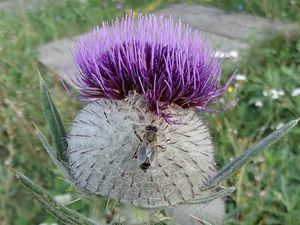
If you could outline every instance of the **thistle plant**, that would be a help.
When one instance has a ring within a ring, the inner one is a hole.
[[[100,196],[114,199],[124,203],[124,209],[131,208],[130,212],[125,210],[125,224],[142,224],[149,223],[149,209],[172,209],[167,212],[179,222],[183,215],[178,216],[178,212],[186,210],[191,213],[201,210],[205,212],[200,219],[207,224],[222,224],[224,208],[221,198],[233,192],[235,187],[221,187],[222,183],[255,155],[280,138],[296,124],[298,120],[291,121],[248,149],[240,156],[217,172],[214,156],[214,145],[208,129],[201,115],[205,112],[222,111],[235,103],[229,103],[221,110],[213,109],[218,97],[223,94],[235,77],[233,74],[224,85],[220,87],[221,73],[221,63],[207,44],[203,41],[199,32],[193,32],[190,27],[174,22],[169,18],[153,16],[138,16],[136,20],[130,15],[122,19],[118,19],[111,24],[105,23],[76,42],[73,51],[74,60],[78,73],[71,77],[74,85],[79,93],[78,98],[87,104],[78,112],[67,133],[44,82],[41,77],[41,93],[44,112],[52,137],[53,147],[38,129],[37,133],[48,153],[67,180],[80,191],[96,198]],[[19,172],[18,177],[40,202],[65,224],[99,224],[55,202],[52,197]],[[130,213],[137,213],[148,220],[139,222],[128,219]],[[210,218],[215,215],[205,211],[210,206],[218,207],[212,209],[219,211],[220,219]]]

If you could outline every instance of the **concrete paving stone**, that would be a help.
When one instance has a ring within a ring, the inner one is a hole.
[[[31,10],[36,9],[41,5],[50,0],[0,0],[0,10],[7,12],[13,12],[20,9],[24,10]]]
[[[69,75],[76,71],[75,66],[73,62],[72,54],[71,50],[75,40],[69,39],[61,39],[63,40],[56,41],[42,46],[38,49],[38,53],[39,57],[38,58],[39,62],[48,68],[54,73],[60,76],[64,79],[68,81],[69,81]]]
[[[232,51],[239,51],[239,50],[248,48],[250,46],[246,43],[240,42],[241,41],[231,39],[226,37],[217,35],[212,33],[201,31],[202,38],[213,48],[211,49],[220,50],[226,53]]]
[[[233,39],[239,39],[246,40],[250,37],[254,35],[262,35],[265,31],[270,30],[276,30],[281,31],[287,29],[293,29],[295,25],[286,23],[279,21],[272,21],[268,19],[247,14],[241,13],[228,13],[220,9],[198,5],[188,4],[178,4],[172,5],[168,7],[157,12],[157,14],[171,15],[175,19],[180,20],[184,23],[188,24],[193,27],[200,30],[226,37]]]

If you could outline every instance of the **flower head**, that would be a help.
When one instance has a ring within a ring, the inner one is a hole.
[[[67,154],[69,165],[69,170],[74,183],[80,188],[94,195],[105,196],[138,206],[148,208],[172,206],[199,197],[203,195],[202,187],[215,175],[216,171],[212,142],[207,128],[194,110],[183,109],[177,106],[169,106],[168,112],[178,123],[170,124],[163,118],[153,113],[144,107],[146,101],[141,95],[131,94],[124,100],[113,100],[101,99],[88,104],[77,115],[73,123],[68,136],[68,147]],[[147,131],[148,125],[155,129],[155,138],[149,138]]]
[[[158,17],[154,15],[145,16],[139,15],[135,22],[134,16],[130,15],[120,20],[116,20],[110,27],[107,22],[82,38],[76,44],[74,50],[74,57],[80,72],[73,80],[78,88],[83,99],[90,100],[105,98],[118,100],[126,98],[131,91],[137,92],[145,97],[149,109],[157,114],[166,109],[172,104],[185,108],[196,108],[204,111],[217,97],[223,93],[233,78],[228,81],[224,87],[218,88],[221,75],[221,64],[202,39],[198,31],[192,32],[191,28],[180,23],[174,23],[172,19],[162,16]]]
[[[216,172],[212,142],[208,130],[194,109],[206,110],[209,104],[225,91],[233,77],[223,87],[219,88],[221,68],[220,63],[203,41],[198,32],[193,33],[190,28],[165,17],[147,16],[140,15],[135,22],[132,16],[114,22],[110,28],[105,22],[102,27],[83,37],[75,45],[74,56],[80,72],[78,76],[73,79],[84,99],[93,101],[78,113],[68,135],[68,147],[67,154],[71,176],[77,186],[93,194],[110,197],[142,207],[156,207],[171,206],[197,198],[203,194],[202,188]],[[177,122],[171,124],[169,118]]]

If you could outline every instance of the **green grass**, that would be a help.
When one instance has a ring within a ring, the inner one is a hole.
[[[7,225],[39,224],[45,221],[56,222],[14,179],[14,170],[22,171],[53,194],[71,193],[74,199],[79,196],[60,179],[35,134],[32,121],[46,133],[48,132],[43,119],[39,94],[37,69],[38,67],[49,85],[53,98],[67,126],[74,116],[80,105],[67,96],[56,77],[37,63],[37,46],[64,37],[69,37],[88,30],[102,21],[112,19],[117,15],[121,15],[133,8],[145,11],[153,10],[165,4],[180,1],[142,1],[134,0],[126,1],[120,11],[116,10],[114,2],[93,0],[83,1],[65,0],[63,4],[57,1],[31,12],[19,10],[12,14],[0,12],[0,158],[0,224]],[[292,97],[290,93],[296,87],[300,87],[300,32],[272,36],[264,43],[255,43],[239,63],[239,72],[247,75],[248,81],[237,81],[232,87],[232,92],[226,93],[225,99],[241,99],[236,107],[225,113],[208,115],[217,149],[217,160],[220,167],[240,153],[249,145],[275,129],[278,124],[300,116],[300,97]],[[299,152],[300,140],[300,130],[299,126],[285,138],[241,170],[236,176],[229,180],[228,184],[237,186],[237,191],[228,201],[228,217],[227,224],[264,225],[278,224],[296,225],[300,219],[300,195],[299,191],[300,179],[300,156]],[[244,11],[272,18],[278,18],[299,23],[299,2],[286,0],[258,1],[235,0],[223,1],[194,0],[193,1],[237,11],[242,7]],[[90,200],[81,200],[70,206],[88,215],[97,214],[100,218],[105,206],[105,201],[90,204]],[[284,89],[285,95],[277,100],[263,96],[263,92],[271,89]],[[256,100],[261,100],[264,105],[261,109],[254,106]],[[224,77],[228,76],[235,68],[224,70]]]
[[[300,102],[299,97],[292,97],[291,92],[294,88],[299,87],[300,82],[299,78],[300,34],[299,32],[290,36],[282,35],[272,37],[262,43],[254,45],[242,60],[240,69],[249,79],[245,82],[235,82],[239,86],[233,88],[233,92],[227,95],[240,99],[239,104],[228,113],[215,115],[210,120],[217,125],[214,128],[216,136],[215,137],[220,155],[221,164],[242,151],[247,146],[274,130],[281,123],[300,116]],[[232,201],[232,217],[229,224],[245,224],[297,224],[300,218],[298,213],[300,209],[299,185],[300,179],[298,162],[300,158],[299,151],[300,141],[298,137],[300,131],[299,126],[292,133],[241,170],[239,174],[228,183],[237,185],[237,192]],[[269,96],[263,96],[263,92],[273,89],[282,89],[286,94],[276,101]],[[256,100],[262,101],[264,106],[260,109],[254,105]]]

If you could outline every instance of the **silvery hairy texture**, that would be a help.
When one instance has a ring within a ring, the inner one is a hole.
[[[224,224],[225,212],[225,204],[223,200],[221,199],[217,199],[212,201],[205,204],[191,205],[179,205],[174,208],[175,209],[170,209],[170,212],[171,216],[178,225],[194,225],[205,224],[220,225]]]
[[[68,146],[67,155],[69,162],[69,169],[72,177],[77,186],[94,194],[109,197],[138,206],[147,208],[171,206],[193,199],[202,195],[201,187],[215,174],[215,165],[211,140],[208,130],[205,126],[196,111],[184,109],[174,105],[167,109],[173,120],[172,124],[168,123],[165,119],[154,114],[147,109],[144,97],[133,93],[124,101],[101,99],[85,106],[77,115],[68,136]],[[151,166],[145,172],[140,168],[138,160],[134,157],[136,152],[141,146],[141,140],[147,125],[157,126],[157,141]]]

